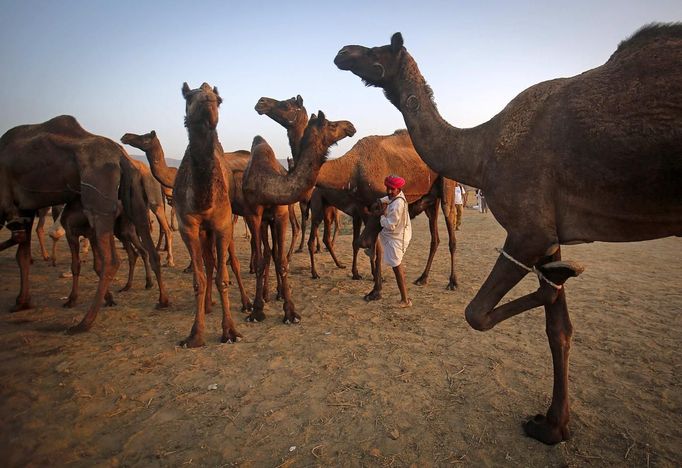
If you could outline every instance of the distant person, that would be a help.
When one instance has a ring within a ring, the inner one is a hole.
[[[407,294],[404,268],[402,264],[402,259],[411,239],[412,233],[407,201],[405,196],[401,189],[405,184],[405,180],[401,177],[394,175],[390,175],[384,180],[387,196],[380,199],[382,206],[382,214],[380,218],[382,229],[379,234],[379,239],[383,250],[382,261],[393,268],[401,298],[398,307],[411,307],[412,303]]]
[[[455,200],[456,216],[457,216],[455,228],[458,231],[462,221],[463,212],[463,208],[466,201],[466,197],[467,195],[464,187],[457,182],[455,182]]]
[[[476,192],[476,196],[478,204],[479,212],[482,213],[487,213],[488,209],[487,208],[487,204],[482,190],[477,188]]]

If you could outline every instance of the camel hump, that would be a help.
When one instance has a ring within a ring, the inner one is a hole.
[[[652,42],[663,40],[668,40],[673,39],[682,40],[682,23],[652,23],[642,27],[629,38],[621,42],[612,56],[612,59],[627,50],[643,47]]]
[[[264,143],[267,144],[267,142],[262,136],[258,135],[256,136],[255,136],[252,143],[252,147],[259,145]]]

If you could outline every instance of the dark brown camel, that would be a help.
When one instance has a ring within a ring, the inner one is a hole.
[[[621,44],[605,64],[574,77],[542,82],[522,92],[491,120],[472,129],[458,129],[448,124],[437,112],[431,91],[397,32],[389,45],[379,47],[345,46],[335,58],[336,65],[357,75],[368,85],[382,87],[387,97],[402,113],[417,150],[427,164],[441,174],[485,190],[489,207],[508,234],[502,252],[489,276],[465,311],[466,319],[476,330],[487,330],[506,319],[538,306],[545,307],[546,327],[554,368],[554,386],[549,411],[524,423],[526,434],[550,445],[569,438],[568,360],[572,331],[563,284],[569,277],[578,275],[583,268],[569,262],[561,262],[560,245],[598,241],[627,242],[682,235],[682,80],[682,24],[646,26]],[[539,274],[539,290],[499,306],[500,301],[530,270]]]
[[[354,135],[355,129],[351,123],[346,121],[331,122],[327,120],[321,111],[317,117],[313,115],[309,121],[300,144],[300,159],[293,171],[285,175],[281,174],[281,165],[277,162],[273,150],[261,136],[254,137],[251,152],[251,159],[243,176],[243,193],[249,205],[262,207],[266,219],[272,219],[275,268],[278,276],[282,281],[281,290],[284,301],[284,323],[296,323],[300,321],[300,316],[295,310],[288,282],[288,261],[284,251],[285,234],[289,212],[288,205],[299,199],[301,195],[313,186],[331,145],[348,136]],[[259,227],[252,232],[257,238],[257,285],[253,311],[246,320],[252,321],[261,321],[265,319],[264,308],[264,272],[270,256],[266,229]]]
[[[204,346],[205,315],[211,308],[211,282],[215,267],[217,271],[215,280],[222,307],[222,331],[221,342],[237,342],[241,337],[232,319],[228,294],[228,274],[226,265],[229,246],[232,240],[232,209],[230,199],[230,188],[231,171],[227,168],[222,156],[224,152],[218,138],[216,129],[218,122],[218,108],[222,100],[217,90],[206,83],[193,90],[184,82],[182,92],[186,102],[185,125],[188,131],[189,143],[176,177],[174,187],[174,200],[178,217],[179,230],[190,254],[192,262],[196,303],[195,319],[189,336],[180,344],[187,347]]]
[[[451,270],[448,289],[455,289],[457,285],[455,270],[456,237],[454,231],[455,215],[453,201],[454,186],[452,181],[443,181],[420,160],[406,132],[398,132],[393,136],[363,138],[347,153],[339,158],[329,161],[322,167],[314,190],[306,201],[312,213],[311,230],[308,245],[311,264],[311,274],[314,279],[320,278],[315,267],[315,246],[319,247],[317,235],[319,223],[324,222],[323,241],[336,265],[341,268],[346,268],[337,258],[331,233],[331,226],[338,218],[337,207],[353,218],[353,252],[352,279],[361,279],[357,265],[357,256],[359,249],[360,229],[365,215],[364,210],[378,197],[384,195],[383,178],[390,173],[409,174],[408,201],[411,205],[411,216],[415,216],[423,211],[428,215],[431,235],[431,246],[426,266],[422,274],[414,283],[420,285],[426,284],[439,241],[437,225],[438,219],[438,208],[441,203],[448,231],[451,262]],[[256,109],[260,114],[265,114],[286,128],[295,165],[302,132],[301,127],[307,120],[303,99],[299,96],[282,101],[264,97],[259,99]],[[380,299],[381,277],[373,269],[375,286],[367,299]]]
[[[79,238],[82,236],[92,240],[93,231],[83,210],[80,200],[78,199],[66,204],[61,214],[60,222],[63,226],[71,254],[72,288],[64,307],[72,308],[77,304],[80,270],[80,247]],[[127,282],[118,292],[128,291],[132,286],[137,258],[142,256],[145,268],[145,288],[150,289],[153,285],[149,255],[143,246],[134,226],[124,213],[121,206],[119,210],[120,214],[116,219],[114,230],[115,236],[121,241],[128,256],[129,269]],[[93,251],[95,270],[99,275],[101,271],[101,260],[94,249]],[[115,305],[112,294],[108,291],[105,297],[105,306]]]
[[[102,261],[101,273],[94,301],[80,323],[68,329],[69,333],[83,332],[91,327],[119,264],[114,249],[113,229],[117,208],[117,192],[121,177],[121,148],[109,139],[91,134],[83,129],[72,116],[60,116],[40,124],[19,126],[9,130],[0,139],[0,226],[5,225],[12,231],[12,238],[2,244],[2,249],[18,244],[17,256],[21,277],[21,287],[13,311],[32,308],[29,293],[30,234],[36,210],[44,207],[70,202],[80,197],[85,212],[94,230],[92,248],[96,249]]]
[[[52,258],[49,254],[45,245],[45,233],[44,226],[48,214],[52,215],[53,222],[56,222],[60,215],[62,207],[63,206],[59,205],[58,206],[46,207],[42,208],[37,211],[38,223],[35,230],[39,243],[42,258],[46,261],[52,261],[52,265],[54,266],[54,259],[56,244],[57,243],[53,241]]]

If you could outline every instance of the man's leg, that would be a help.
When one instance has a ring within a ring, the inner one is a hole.
[[[404,269],[401,262],[401,264],[393,268],[397,283],[401,296],[401,300],[400,305],[403,307],[409,307],[411,304],[411,302],[407,295],[407,290],[406,286]]]

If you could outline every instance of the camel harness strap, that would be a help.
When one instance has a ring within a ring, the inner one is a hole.
[[[563,285],[558,285],[550,280],[539,270],[534,266],[531,269],[524,264],[515,259],[501,248],[495,248],[498,252],[513,263],[519,266],[525,270],[536,274],[540,280],[544,281],[554,288],[558,290],[562,289]]]

